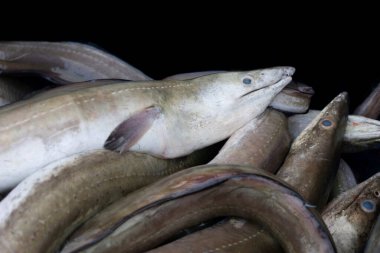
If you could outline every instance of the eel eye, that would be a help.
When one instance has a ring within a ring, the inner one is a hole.
[[[248,77],[244,77],[246,78],[243,78],[242,82],[246,85],[250,85],[252,83],[252,79]]]
[[[322,121],[322,125],[326,127],[328,127],[332,125],[332,122],[329,120],[326,119]]]
[[[363,200],[360,205],[361,209],[365,212],[370,213],[374,212],[376,210],[376,206],[374,202],[371,200]]]

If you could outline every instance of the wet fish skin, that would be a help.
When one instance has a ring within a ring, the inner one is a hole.
[[[330,203],[325,209],[322,214],[323,219],[329,229],[334,240],[339,253],[348,253],[361,252],[363,249],[367,240],[372,225],[379,214],[380,206],[380,173],[378,173],[355,187],[343,193]]]
[[[76,252],[80,249],[85,252],[103,252],[105,246],[111,252],[141,252],[153,247],[163,240],[182,228],[197,224],[201,221],[209,218],[229,215],[243,217],[250,220],[258,220],[264,223],[281,242],[288,252],[335,252],[327,231],[318,218],[318,214],[306,206],[300,195],[281,182],[261,170],[254,171],[254,169],[237,166],[208,166],[196,166],[197,172],[193,175],[195,182],[208,187],[202,188],[188,188],[188,177],[183,179],[180,188],[192,189],[192,195],[188,190],[185,196],[181,197],[173,192],[173,198],[162,198],[157,205],[152,202],[142,210],[135,205],[135,196],[129,195],[129,215],[123,218],[124,223],[114,228],[115,232],[88,248],[74,248],[65,247],[62,252]],[[296,224],[303,224],[294,229],[293,233],[280,233],[281,227],[294,227]],[[156,188],[163,185],[165,179],[153,186],[143,189],[162,193]],[[202,182],[204,173],[203,169],[208,175],[214,175],[213,183],[209,185],[208,180]],[[221,173],[225,175],[224,180],[219,182],[215,180]],[[128,244],[127,250],[123,242]],[[295,218],[289,220],[289,215]],[[184,174],[180,172],[172,175]],[[113,217],[108,212],[108,217]],[[271,217],[268,221],[267,214]],[[287,219],[282,217],[287,214]],[[236,169],[240,168],[240,173]]]
[[[96,48],[85,44],[72,42],[38,42],[28,41],[29,42],[16,41],[12,42],[0,42],[0,72],[9,73],[36,73],[42,75],[52,81],[60,84],[73,83],[99,79],[107,79],[112,78],[139,81],[152,79],[134,67],[112,55]]]
[[[45,80],[46,84],[40,80],[35,80],[29,77],[25,78],[25,77],[0,76],[0,106],[5,105],[27,99],[38,97],[38,98],[49,97],[54,94],[58,95],[58,94],[70,91],[75,90],[75,87],[82,86],[86,86],[90,87],[91,85],[98,86],[104,83],[104,85],[118,82],[122,82],[125,80],[115,79],[108,79],[94,80],[82,83],[78,83],[72,84],[65,86],[58,87],[46,82]]]
[[[221,73],[227,72],[228,71],[218,70],[213,70],[209,71],[204,71],[192,72],[175,74],[164,78],[163,80],[185,80],[192,79],[203,76],[212,74]]]
[[[348,119],[347,127],[345,132],[343,150],[345,153],[349,153],[361,151],[380,147],[380,121],[375,120],[360,116],[350,115]]]
[[[262,115],[256,118],[240,129],[235,132],[227,141],[214,159],[208,164],[237,164],[251,166],[265,170],[274,173],[281,165],[290,147],[290,137],[287,125],[287,119],[282,113],[272,109],[267,109]]]
[[[346,125],[348,112],[348,94],[344,92],[340,94],[325,107],[302,132],[294,141],[286,158],[284,163],[277,173],[277,176],[294,187],[310,204],[315,205],[321,209],[326,202],[329,194],[338,168],[341,146]]]
[[[377,86],[365,100],[355,109],[354,114],[362,116],[369,118],[376,119],[380,116],[380,82]]]
[[[375,225],[373,226],[371,231],[370,236],[367,242],[364,253],[375,253],[380,252],[380,239],[379,241],[380,235],[380,216],[378,215]]]
[[[380,143],[380,121],[375,120],[368,118],[360,116],[352,115],[348,116],[347,126],[344,134],[343,143],[343,148],[342,152],[347,153],[359,152],[361,151],[379,147]],[[294,140],[307,125],[309,123],[318,115],[319,111],[315,110],[309,110],[309,112],[305,114],[294,115],[288,118],[289,127],[290,135]]]
[[[243,219],[233,218],[228,218],[222,222],[215,224],[215,225],[185,236],[177,240],[151,250],[147,251],[149,253],[169,253],[192,252],[207,252],[230,253],[228,252],[251,253],[253,248],[257,252],[283,252],[282,248],[269,232],[268,232],[261,226]],[[269,245],[273,248],[268,248]]]
[[[328,146],[328,153],[335,153],[335,157],[339,157],[338,146],[336,143],[332,145],[326,140],[342,139],[342,129],[344,129],[344,122],[348,112],[347,98],[347,94],[342,94],[329,104],[314,122],[314,125],[309,125],[308,130],[304,130],[300,139],[296,139],[295,143],[291,150],[287,160],[277,175],[280,179],[284,179],[300,189],[306,200],[310,203],[314,204],[320,197],[329,193],[324,183],[333,171],[328,171],[329,167],[333,167],[331,163],[337,158],[329,157],[322,157],[330,160],[330,165],[326,162],[321,163],[317,157],[311,156],[307,161],[308,154],[304,153],[308,151],[310,145],[312,145],[312,151],[318,154],[321,153],[318,149],[326,149]],[[256,228],[252,228],[247,234],[256,235],[256,241],[252,242],[248,242],[246,234],[240,233],[233,235],[229,233],[223,233],[223,231],[229,231],[233,229],[231,224],[227,223],[220,225],[213,230],[209,229],[205,229],[202,233],[198,232],[192,235],[183,238],[168,245],[174,244],[170,248],[174,247],[181,248],[183,243],[186,243],[188,237],[193,241],[198,241],[203,240],[199,237],[213,238],[212,231],[220,231],[218,235],[220,240],[225,241],[231,241],[230,251],[239,249],[242,252],[251,252],[253,247],[256,252],[283,252],[276,241],[265,231]],[[195,247],[200,247],[200,249],[211,250],[218,246],[213,243],[213,239],[211,239],[204,245],[198,243]],[[327,118],[334,127],[333,129],[324,129],[325,127],[320,128],[320,123]],[[249,165],[257,165],[254,163],[261,159],[253,159],[250,161],[249,156],[244,158],[252,163]],[[250,153],[253,148],[243,148],[244,152]],[[270,158],[277,157],[277,153],[273,157],[268,155],[268,152],[263,152]],[[300,141],[302,141],[302,149],[298,148]],[[293,179],[288,179],[293,177],[294,172],[297,176]],[[308,171],[310,168],[319,170],[313,171]],[[240,242],[245,240],[244,246]],[[223,149],[219,152],[224,154]],[[256,122],[261,118],[256,118]],[[301,160],[301,164],[298,160]]]
[[[292,81],[277,95],[270,105],[272,107],[276,109],[284,112],[293,113],[304,113],[308,111],[311,100],[311,98],[314,94],[313,88],[304,84],[298,82]]]
[[[169,160],[165,160],[144,154],[129,152],[122,154],[105,150],[101,150],[79,154],[60,160],[45,167],[24,180],[0,203],[0,247],[2,252],[20,252],[27,248],[29,252],[55,252],[69,234],[90,217],[114,201],[130,192],[175,172],[183,169],[208,162],[214,153],[213,148],[208,148],[197,151],[186,157]],[[28,214],[24,215],[26,209]]]
[[[161,157],[172,158],[182,156],[227,138],[236,130],[263,112],[276,94],[290,81],[295,69],[290,67],[277,67],[275,68],[242,72],[225,73],[202,77],[188,81],[170,81],[126,82],[101,85],[87,84],[63,87],[57,92],[52,92],[47,95],[42,94],[9,106],[0,110],[0,162],[3,166],[0,170],[0,192],[10,189],[27,176],[50,162],[73,154],[104,147],[121,152],[128,150],[152,154]],[[246,85],[243,80],[250,81]]]
[[[15,102],[22,99],[24,97],[29,93],[33,91],[33,88],[29,86],[25,83],[14,78],[10,77],[0,76],[0,107],[10,103]]]
[[[333,187],[333,188],[330,194],[330,200],[334,199],[335,198],[344,192],[356,186],[357,182],[352,170],[351,169],[349,165],[342,159],[341,159]]]
[[[251,121],[246,125],[234,133],[227,141],[214,159],[208,164],[237,164],[251,166],[255,168],[259,168],[273,173],[280,167],[290,147],[290,138],[287,127],[287,119],[282,113],[272,109],[267,109],[261,116]],[[235,227],[233,222],[226,222],[222,224],[218,224],[211,228],[206,228],[193,234],[184,237],[161,248],[157,249],[163,252],[171,251],[176,252],[180,251],[187,252],[191,247],[194,252],[202,252],[219,248],[222,244],[227,246],[223,249],[228,252],[235,251],[244,252],[243,250],[250,252],[254,245],[256,251],[266,248],[269,252],[281,252],[281,248],[278,244],[267,231],[264,232],[260,226],[243,220],[245,225],[243,230]],[[255,235],[254,242],[252,235]],[[261,242],[257,244],[256,240]]]
[[[289,129],[291,136],[293,140],[297,138],[300,134],[307,126],[320,112],[319,110],[309,110],[307,113],[303,114],[298,114],[288,117],[288,121]]]
[[[270,106],[278,110],[291,113],[305,113],[309,108],[311,98],[314,94],[314,90],[311,87],[301,83],[292,81],[274,98]],[[164,78],[163,80],[185,80],[216,73],[222,73],[227,71],[201,71],[199,72],[195,72],[178,74]]]
[[[198,166],[184,170],[164,178],[159,181],[132,193],[107,207],[85,223],[73,234],[65,245],[62,252],[75,252],[82,248],[86,248],[105,237],[118,226],[119,222],[144,207],[165,199],[172,199],[177,198],[222,182],[234,175],[237,175],[243,172],[252,173],[252,168],[243,168],[239,166],[233,166],[210,165],[206,166]],[[260,170],[255,173],[262,175],[267,175],[267,172]]]

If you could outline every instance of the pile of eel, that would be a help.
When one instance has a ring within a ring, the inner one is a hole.
[[[245,71],[208,71],[177,74],[157,81],[121,59],[93,46],[70,42],[0,42],[0,248],[3,253],[24,252],[135,252],[159,253],[164,252],[216,252],[367,253],[380,252],[380,172],[360,181],[356,177],[358,170],[342,159],[358,152],[378,149],[380,145],[380,84],[353,113],[349,113],[349,94],[343,91],[321,110],[308,110],[314,91],[312,87],[292,80],[295,69],[287,66]]]

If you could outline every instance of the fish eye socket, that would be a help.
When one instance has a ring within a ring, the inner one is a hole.
[[[326,127],[330,127],[332,124],[332,122],[330,120],[326,119],[322,121],[321,124]]]
[[[376,206],[374,202],[371,200],[366,199],[361,202],[360,206],[363,211],[367,213],[371,213],[375,211],[376,210]]]
[[[252,79],[248,77],[246,77],[241,81],[245,84],[248,85],[252,83]]]

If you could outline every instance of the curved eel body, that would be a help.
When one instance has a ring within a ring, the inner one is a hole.
[[[323,212],[322,216],[334,240],[339,253],[353,253],[362,252],[368,238],[372,226],[379,214],[380,206],[380,173],[378,173],[355,187],[343,193],[330,203]]]
[[[368,118],[377,119],[380,115],[380,84],[377,85],[377,86],[365,100],[355,109],[354,114],[363,116]]]
[[[342,139],[342,132],[344,128],[348,109],[346,94],[341,94],[336,98],[318,115],[316,120],[305,129],[300,137],[296,139],[292,146],[286,161],[278,174],[278,178],[287,180],[296,187],[304,196],[309,203],[324,202],[331,184],[331,178],[336,170],[336,161],[339,156],[339,143]],[[244,230],[240,230],[233,227],[233,224],[227,222],[186,236],[157,249],[153,252],[165,252],[165,249],[177,248],[177,252],[187,252],[181,249],[187,246],[189,242],[200,242],[194,244],[194,248],[195,252],[213,252],[217,247],[219,252],[239,252],[250,253],[254,247],[255,252],[264,252],[279,253],[284,251],[278,243],[271,236],[266,230],[258,227],[248,227]],[[332,124],[330,128],[321,126],[321,122],[327,119]],[[324,157],[312,156],[305,154],[309,149]],[[296,177],[291,181],[287,175],[289,173],[295,173]],[[230,242],[223,248],[220,247],[220,241]],[[249,153],[249,147],[246,152],[244,148],[240,151]],[[236,231],[235,235],[227,231]],[[213,237],[217,232],[218,238]],[[255,165],[253,158],[251,165]],[[275,152],[273,157],[278,157]],[[302,148],[298,147],[302,144]],[[207,242],[204,238],[208,238]]]
[[[152,154],[158,156],[169,158],[179,157],[227,138],[234,132],[263,112],[278,92],[290,82],[294,69],[290,67],[275,68],[243,72],[234,72],[211,75],[187,81],[162,81],[115,83],[98,85],[87,83],[63,87],[8,106],[0,110],[0,165],[0,192],[10,189],[27,176],[49,163],[73,154],[104,147],[121,152],[129,150]]]
[[[129,152],[122,154],[105,150],[101,150],[88,153],[75,155],[51,164],[33,174],[27,178],[14,189],[10,193],[0,204],[0,244],[1,252],[20,252],[27,248],[29,252],[55,252],[69,234],[90,217],[114,201],[130,192],[175,172],[190,167],[206,163],[214,151],[210,148],[197,151],[187,157],[170,160],[164,160],[144,154]],[[28,214],[24,215],[27,209]]]
[[[352,170],[348,164],[342,159],[340,159],[340,163],[339,166],[333,187],[329,197],[330,199],[331,200],[335,198],[344,192],[356,186],[357,182]]]
[[[287,119],[282,113],[268,108],[263,114],[235,132],[227,141],[214,159],[208,164],[235,164],[251,166],[265,170],[274,173],[281,165],[290,147],[290,137],[287,125]]]
[[[304,84],[297,82],[293,81],[286,86],[281,93],[280,93],[275,97],[270,106],[274,108],[284,112],[295,113],[306,113],[309,108],[311,98],[314,94],[313,88]]]
[[[379,237],[380,239],[380,216],[378,216],[377,220],[371,231],[370,236],[367,242],[364,253],[375,253],[380,252],[380,242]]]
[[[277,176],[286,181],[297,189],[305,198],[308,203],[317,204],[321,207],[325,201],[332,183],[331,178],[333,178],[337,168],[337,162],[348,110],[347,94],[343,93],[334,99],[316,118],[302,133],[294,142],[286,159]],[[223,233],[223,231],[228,231],[233,229],[231,223],[225,223],[214,227],[214,229],[204,229],[203,232],[197,232],[190,237],[192,241],[199,241],[201,236],[208,238],[214,238],[213,231],[218,231],[219,240],[230,241],[229,248],[224,251],[228,252],[239,249],[240,252],[251,252],[254,247],[256,252],[284,252],[275,241],[269,239],[271,235],[265,230],[254,229],[250,230],[248,234],[255,235],[255,240],[248,240],[245,232],[237,230],[237,234]],[[211,239],[205,244],[196,244],[196,250],[201,249],[213,250],[217,246],[218,240]],[[186,243],[188,235],[172,243],[172,247],[182,248],[182,243]],[[327,127],[321,124],[327,119],[331,125]],[[273,157],[266,152],[264,152],[269,158],[278,157],[275,152]],[[248,153],[253,148],[247,148],[240,151]],[[249,160],[253,166],[262,164],[255,164],[255,159]],[[307,153],[312,151],[311,155]],[[160,252],[158,248],[156,252]],[[226,157],[229,157],[228,152]]]
[[[35,73],[43,76],[56,83],[63,84],[81,82],[98,79],[107,79],[111,78],[137,81],[140,80],[150,80],[152,79],[134,67],[114,56],[89,45],[71,42],[0,42],[0,72],[9,73]]]
[[[380,121],[360,116],[353,115],[349,115],[343,141],[343,148],[342,152],[348,153],[357,152],[373,148],[378,148],[380,143]],[[288,118],[289,126],[289,130],[292,138],[295,139],[310,122],[318,115],[319,111],[315,110],[309,110],[309,112],[305,114],[294,115]]]
[[[76,252],[80,250],[86,252],[127,252],[139,252],[151,249],[181,229],[197,224],[201,221],[220,216],[236,216],[265,224],[288,252],[335,252],[328,232],[319,218],[318,214],[309,209],[300,195],[287,186],[261,170],[228,165],[222,166],[208,166],[196,167],[174,174],[124,198],[97,215],[77,231],[75,239],[67,244],[62,252]],[[95,232],[93,239],[97,238],[97,241],[89,240],[88,234],[84,233],[89,224],[98,226],[102,224],[109,227],[107,234],[94,236],[100,231],[98,227]],[[108,223],[98,223],[100,217],[108,217]],[[294,227],[293,233],[284,232],[284,227]],[[122,202],[128,206],[122,210],[118,208]],[[145,197],[143,203],[140,198],[142,193]],[[167,188],[163,192],[159,188]]]
[[[32,87],[28,86],[28,84],[19,80],[15,78],[0,76],[0,107],[17,101],[20,100],[33,91]]]
[[[232,252],[251,253],[253,248],[255,252],[283,253],[282,247],[264,227],[255,223],[243,219],[229,218],[212,226],[185,236],[179,239],[148,251],[150,253],[175,253],[196,252],[219,253],[228,253]]]
[[[227,141],[214,159],[208,164],[241,164],[265,170],[273,173],[279,168],[289,149],[290,145],[290,139],[287,127],[287,119],[283,114],[275,110],[267,109],[262,115],[234,133]],[[264,229],[259,225],[243,220],[238,221],[232,218],[224,222],[183,237],[175,241],[153,250],[152,253],[165,252],[187,252],[191,251],[196,252],[245,252],[250,253],[253,247],[258,252],[282,252],[281,247],[275,239]]]

